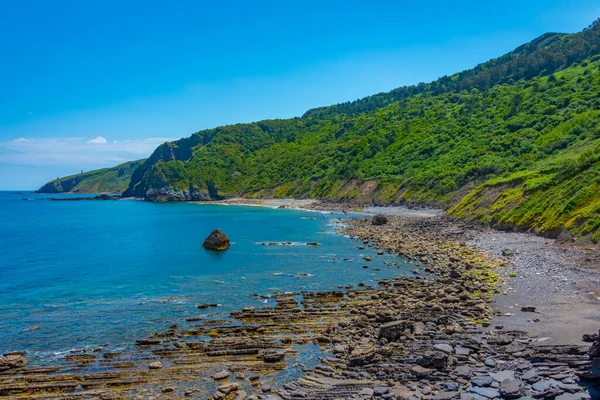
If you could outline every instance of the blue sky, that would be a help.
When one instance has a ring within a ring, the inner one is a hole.
[[[186,136],[199,130],[225,124],[299,116],[309,108],[341,102],[454,73],[500,55],[548,31],[573,32],[583,29],[600,15],[600,2],[584,0],[540,0],[491,2],[471,1],[293,1],[127,1],[1,0],[0,9],[0,75],[2,91],[0,101],[0,189],[34,189],[52,178],[147,156],[161,142]]]

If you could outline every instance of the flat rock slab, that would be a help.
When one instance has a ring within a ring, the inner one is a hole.
[[[519,397],[520,393],[521,393],[523,384],[521,380],[517,379],[506,379],[501,382],[499,389],[501,394],[505,397],[510,398],[514,398]]]
[[[471,387],[471,392],[478,394],[489,399],[492,399],[500,397],[500,393],[498,390],[491,388],[473,387],[472,389]]]
[[[514,379],[515,377],[515,371],[510,370],[506,370],[504,371],[500,371],[495,373],[493,372],[489,373],[493,380],[497,382],[501,382],[505,380],[506,379]]]
[[[435,344],[433,347],[438,350],[442,351],[446,353],[451,353],[453,352],[453,348],[451,345],[447,344]]]
[[[482,375],[484,376],[479,376],[472,379],[471,382],[474,385],[480,387],[488,387],[492,384],[493,380],[491,376],[487,375]]]
[[[460,366],[455,369],[454,372],[458,377],[462,377],[465,378],[470,376],[472,372],[472,370],[469,366],[463,365],[465,366]]]

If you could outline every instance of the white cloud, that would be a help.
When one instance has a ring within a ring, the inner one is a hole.
[[[107,142],[107,141],[104,137],[100,136],[97,136],[97,137],[86,142],[89,144],[106,144]]]
[[[111,166],[127,161],[141,159],[149,156],[157,146],[167,141],[176,140],[172,138],[150,138],[135,140],[114,141],[110,143],[101,137],[89,141],[79,137],[66,137],[62,138],[22,138],[6,141],[0,141],[0,164],[5,164],[31,166],[43,166],[58,165],[72,167],[74,171]]]

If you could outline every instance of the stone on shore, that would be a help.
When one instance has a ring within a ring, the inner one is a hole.
[[[149,368],[152,369],[161,369],[163,366],[161,362],[160,361],[156,361],[149,364]]]
[[[225,370],[224,370],[217,373],[213,376],[214,380],[221,380],[225,379],[229,377],[229,371]]]
[[[387,224],[388,220],[387,217],[381,214],[377,214],[379,215],[374,216],[372,220],[372,225],[379,226],[381,226]]]
[[[18,368],[24,367],[27,363],[26,359],[22,355],[16,354],[11,354],[0,357],[0,371]]]
[[[220,251],[228,249],[230,246],[230,242],[228,237],[219,229],[215,229],[205,240],[202,245],[205,249]]]

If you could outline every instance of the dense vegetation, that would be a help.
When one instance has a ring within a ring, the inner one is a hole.
[[[578,34],[546,34],[506,55],[463,72],[426,84],[402,88],[348,103],[308,111],[302,118],[265,121],[221,127],[196,133],[189,138],[161,145],[134,174],[126,195],[158,200],[209,198],[238,195],[260,197],[311,197],[359,202],[433,204],[450,208],[450,213],[463,218],[475,218],[503,226],[531,227],[556,235],[565,227],[577,234],[588,234],[600,240],[600,22],[596,23]]]
[[[39,193],[121,193],[126,190],[131,179],[133,172],[146,160],[136,160],[138,161],[127,162],[111,168],[106,168],[87,172],[56,179],[49,182],[36,191]]]

